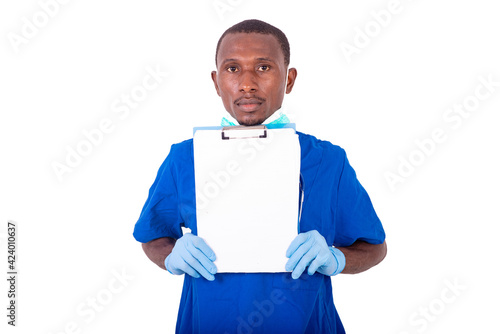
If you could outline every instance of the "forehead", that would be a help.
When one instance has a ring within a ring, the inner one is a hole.
[[[267,58],[284,65],[284,55],[281,49],[281,47],[276,37],[270,34],[250,33],[230,33],[225,36],[220,44],[217,59],[217,63],[220,64],[228,59],[239,60],[253,60],[257,58]]]

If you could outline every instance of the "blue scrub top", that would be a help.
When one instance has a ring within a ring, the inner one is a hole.
[[[176,328],[176,333],[345,333],[333,302],[331,282],[331,277],[319,273],[309,276],[306,270],[299,279],[293,280],[290,273],[224,273],[215,275],[215,282],[185,275]],[[368,195],[357,179],[343,149],[328,142],[319,140],[312,136],[297,132],[301,149],[301,173],[304,196],[300,223],[298,228],[299,232],[316,230],[324,236],[328,244],[338,247],[349,246],[359,239],[374,244],[381,244],[385,239],[385,233]],[[171,237],[177,239],[182,236],[181,225],[190,228],[193,234],[197,234],[195,198],[193,143],[191,139],[172,146],[169,154],[159,170],[134,230],[136,240],[143,243],[162,237]]]

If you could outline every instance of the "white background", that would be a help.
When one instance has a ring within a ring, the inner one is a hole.
[[[343,42],[353,45],[358,29],[377,28],[372,13],[388,8],[390,1],[283,1],[221,0],[231,8],[219,16],[212,1],[95,1],[68,1],[45,23],[39,1],[4,1],[0,6],[0,112],[0,192],[1,251],[6,254],[6,226],[9,219],[19,222],[19,265],[18,328],[8,327],[2,306],[2,327],[13,333],[173,333],[183,280],[152,265],[131,234],[153,180],[172,143],[190,138],[193,125],[217,125],[224,111],[210,79],[217,39],[226,28],[244,19],[259,18],[277,26],[287,34],[291,45],[292,65],[299,70],[294,92],[286,98],[286,108],[299,130],[342,146],[369,194],[387,232],[388,255],[383,263],[362,275],[333,277],[335,302],[348,333],[490,333],[497,327],[499,288],[497,233],[499,221],[499,127],[500,86],[455,128],[443,119],[447,109],[474,95],[480,76],[500,81],[499,8],[494,0],[457,1],[401,0],[398,11],[380,31],[372,30],[370,41],[348,60],[339,47]],[[114,127],[72,171],[64,174],[60,182],[51,164],[64,162],[69,150],[85,140],[83,132],[96,128],[103,119],[111,119]],[[148,66],[170,74],[123,120],[112,109],[113,102],[142,83]],[[387,172],[397,173],[400,158],[418,157],[416,140],[428,139],[435,128],[441,128],[447,137],[393,190],[384,177]],[[26,20],[33,22],[33,15],[45,25],[15,48],[8,37],[21,36]],[[91,319],[89,301],[96,297],[106,304]],[[1,279],[2,305],[6,305],[7,282]],[[125,272],[126,282],[115,281],[113,272]],[[455,293],[447,288],[447,282],[461,286]],[[419,314],[429,308],[428,320]]]

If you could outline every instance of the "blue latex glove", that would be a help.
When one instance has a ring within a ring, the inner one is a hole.
[[[345,256],[339,249],[328,246],[324,237],[317,230],[313,230],[304,233],[300,233],[291,243],[287,250],[286,255],[289,259],[285,267],[286,271],[292,271],[292,278],[295,279],[299,278],[308,266],[308,274],[312,275],[317,272],[330,276],[340,273],[345,268]]]
[[[180,275],[185,273],[193,277],[198,278],[202,276],[208,280],[212,281],[215,279],[214,275],[218,270],[213,262],[216,258],[215,254],[203,239],[190,233],[186,233],[180,238],[176,242],[171,252],[165,260],[165,268],[171,273],[175,275]]]

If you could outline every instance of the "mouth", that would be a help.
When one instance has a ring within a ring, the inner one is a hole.
[[[238,99],[234,102],[239,108],[241,110],[244,112],[253,112],[259,109],[261,105],[265,102],[265,99],[261,98],[245,98],[243,97]]]

